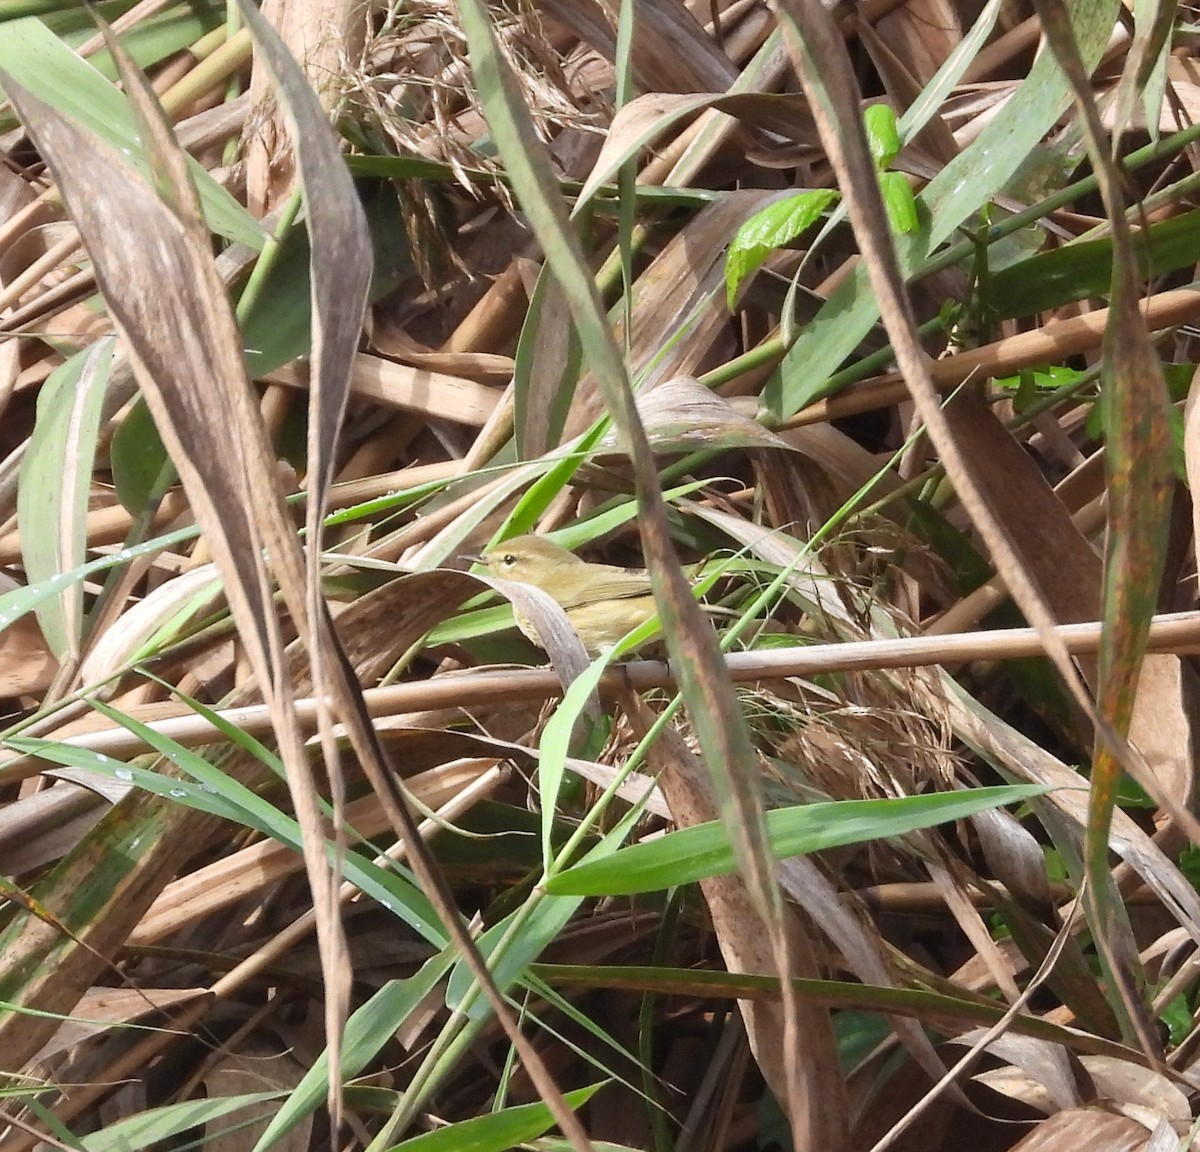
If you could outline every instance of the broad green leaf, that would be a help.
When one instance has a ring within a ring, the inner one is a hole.
[[[732,309],[741,286],[762,264],[771,253],[792,243],[815,223],[824,211],[839,195],[834,189],[814,189],[787,196],[754,214],[736,232],[730,244],[726,264],[726,289],[728,307]]]
[[[1111,236],[1095,240],[1077,242],[1034,255],[993,274],[988,287],[988,308],[1000,320],[1050,310],[1080,299],[1107,296],[1111,289],[1113,260],[1113,248]],[[1132,236],[1133,249],[1138,263],[1138,276],[1154,278],[1200,263],[1200,208],[1168,219],[1155,222]]]
[[[125,509],[135,516],[144,512],[168,462],[167,453],[144,399],[139,397],[125,415],[110,442],[110,462],[114,485],[118,498]]]
[[[35,17],[77,7],[77,0],[0,0],[0,23]]]
[[[214,5],[202,2],[174,6],[136,23],[119,37],[121,44],[140,68],[146,69],[189,47],[224,22],[224,13]],[[107,49],[102,49],[87,58],[91,65],[110,81],[117,79],[117,69]],[[70,48],[76,49],[96,33],[95,23],[88,19],[78,33],[61,37]]]
[[[241,320],[245,362],[248,374],[256,379],[307,352],[311,343],[310,319],[311,313],[310,245],[304,227],[295,227],[284,237],[259,292]],[[393,290],[403,277],[412,272],[411,254],[394,197],[382,192],[369,200],[366,206],[374,248],[371,299],[376,300]]]

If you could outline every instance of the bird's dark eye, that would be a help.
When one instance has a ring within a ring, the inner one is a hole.
[[[507,567],[513,567],[517,562],[517,558],[514,554],[511,553],[503,555],[502,559],[502,564]]]

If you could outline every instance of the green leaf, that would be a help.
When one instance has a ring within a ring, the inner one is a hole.
[[[880,187],[889,221],[893,230],[898,233],[907,235],[916,232],[919,228],[919,218],[915,196],[907,179],[901,172],[881,172],[879,176]]]
[[[348,1018],[343,1039],[341,1070],[344,1078],[349,1079],[361,1073],[427,998],[443,977],[454,958],[454,950],[444,950],[427,960],[418,971],[406,979],[389,981]],[[256,1144],[253,1152],[263,1152],[274,1145],[289,1131],[325,1103],[328,1080],[328,1053],[326,1049],[312,1064],[278,1111]]]
[[[0,40],[0,71],[75,123],[122,152],[143,174],[148,170],[126,98],[97,70],[70,49],[38,19],[29,17],[6,24]],[[197,188],[209,226],[219,235],[257,249],[261,248],[266,234],[251,214],[200,165],[189,157],[188,164]]]
[[[140,68],[148,69],[170,56],[187,49],[222,23],[224,14],[213,5],[201,1],[178,5],[140,21],[119,36],[121,44]],[[117,69],[107,49],[102,49],[87,58],[92,66],[110,81],[117,77]],[[61,36],[69,47],[76,50],[96,33],[93,20],[88,19],[77,34]]]
[[[990,283],[989,306],[999,320],[1050,310],[1080,299],[1107,296],[1111,288],[1113,253],[1111,236],[1095,240],[1079,241],[1032,256],[993,274]],[[1200,262],[1200,208],[1157,222],[1133,234],[1132,241],[1140,278],[1156,278]]]
[[[81,1145],[88,1152],[135,1152],[240,1110],[277,1100],[285,1094],[281,1092],[263,1092],[232,1096],[191,1100],[148,1110],[109,1124],[99,1131],[82,1138]],[[262,1114],[269,1115],[270,1109],[261,1109]]]
[[[771,811],[766,815],[771,846],[778,859],[845,845],[896,836],[1046,793],[1050,789],[1039,785],[1016,785],[904,798],[819,803]],[[545,881],[545,889],[554,895],[625,895],[663,889],[734,871],[733,852],[721,824],[710,822],[674,832],[653,841],[639,843],[601,860],[585,862]]]
[[[868,107],[863,114],[863,121],[871,156],[881,172],[889,167],[901,150],[902,144],[897,125],[895,113],[887,103],[877,103]]]
[[[144,398],[139,397],[129,410],[114,433],[110,445],[110,461],[113,480],[118,498],[125,509],[135,516],[144,513],[168,462],[167,453]]]
[[[485,1152],[503,1152],[536,1139],[553,1126],[554,1120],[547,1105],[540,1103],[521,1105],[446,1126],[413,1138],[393,1147],[393,1152]],[[563,1094],[568,1106],[576,1109],[586,1102],[603,1084],[593,1085]]]
[[[737,231],[730,245],[726,263],[727,304],[731,310],[734,306],[738,292],[743,282],[755,272],[772,252],[793,242],[814,224],[825,210],[839,195],[834,189],[816,189],[798,193],[779,200],[751,216]]]
[[[989,122],[975,142],[938,173],[920,197],[927,225],[898,246],[902,271],[910,276],[966,219],[1003,188],[1073,100],[1072,92],[1050,52],[1039,55],[1025,80],[997,116]],[[800,336],[768,385],[763,401],[771,413],[784,419],[828,393],[828,379],[855,349],[880,315],[865,268],[860,265],[834,290],[816,318]],[[1093,68],[1106,48],[1118,5],[1115,0],[1079,0],[1070,11],[1084,65]]]
[[[1192,1030],[1192,1012],[1186,997],[1182,994],[1177,996],[1164,1007],[1159,1018],[1167,1025],[1171,1045],[1176,1046],[1183,1043]]]
[[[38,395],[36,424],[21,467],[17,506],[23,558],[30,582],[59,580],[60,574],[84,563],[87,549],[86,521],[97,438],[113,355],[114,341],[107,337],[74,355],[51,373]],[[58,593],[42,602],[36,609],[40,626],[51,650],[60,660],[79,653],[83,630],[83,584],[61,580]]]

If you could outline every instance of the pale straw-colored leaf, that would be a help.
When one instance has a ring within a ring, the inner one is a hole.
[[[31,583],[54,579],[85,562],[87,545],[86,521],[99,428],[113,354],[113,341],[101,340],[72,357],[51,374],[38,396],[38,419],[22,466],[18,498],[18,521],[27,576]],[[59,660],[78,659],[83,639],[83,587],[73,583],[65,585],[59,595],[37,607],[38,619],[51,650]]]

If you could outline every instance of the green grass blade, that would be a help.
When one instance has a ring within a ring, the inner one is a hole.
[[[5,25],[0,41],[0,78],[11,75],[21,86],[71,120],[121,152],[141,172],[148,173],[135,123],[124,95],[87,62],[73,52],[38,19],[31,17]],[[187,163],[197,187],[208,225],[219,235],[257,249],[265,242],[265,232],[249,212],[200,165],[190,158]]]
[[[1016,785],[904,798],[820,803],[772,811],[766,816],[772,848],[778,858],[825,850],[834,847],[897,836],[1045,793],[1049,789],[1034,785]],[[553,894],[590,896],[630,894],[667,888],[731,872],[736,864],[722,825],[711,823],[682,829],[652,841],[631,846],[603,860],[588,861],[548,879],[544,887]]]

